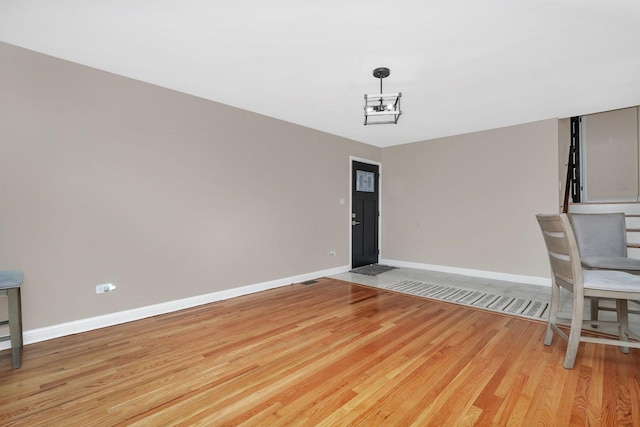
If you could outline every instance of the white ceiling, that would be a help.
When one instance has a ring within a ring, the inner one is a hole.
[[[271,0],[0,0],[0,41],[327,132],[382,147],[551,118],[592,113],[640,104],[640,0],[390,0]],[[384,80],[384,92],[402,91],[403,114],[397,125],[363,126],[363,94],[378,92],[379,84],[371,70],[382,65],[391,69],[391,76]]]

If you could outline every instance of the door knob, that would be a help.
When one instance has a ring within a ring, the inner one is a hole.
[[[352,226],[358,225],[361,223],[357,221],[352,221]]]

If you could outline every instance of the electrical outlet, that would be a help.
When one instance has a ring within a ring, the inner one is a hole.
[[[116,286],[110,283],[106,284],[97,285],[96,288],[96,294],[100,294],[114,291],[116,288]]]

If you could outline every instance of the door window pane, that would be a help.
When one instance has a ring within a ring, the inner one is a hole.
[[[356,186],[356,191],[363,192],[375,192],[375,174],[372,172],[357,170],[356,179],[357,177]]]

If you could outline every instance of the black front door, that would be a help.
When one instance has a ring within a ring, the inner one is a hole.
[[[369,164],[353,161],[352,168],[352,268],[378,263],[378,219],[379,169],[377,165]]]

